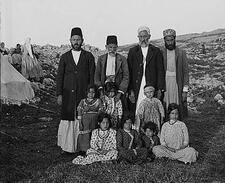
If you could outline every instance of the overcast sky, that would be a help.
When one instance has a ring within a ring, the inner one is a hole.
[[[167,28],[174,28],[178,35],[190,33],[199,33],[225,27],[225,0],[78,0],[1,0],[1,41],[5,42],[7,47],[13,46],[17,43],[24,43],[26,37],[31,37],[32,43],[42,45],[49,43],[55,45],[68,44],[70,35],[71,28],[77,26],[82,27],[85,43],[104,49],[106,36],[112,34],[117,35],[119,45],[129,44],[137,42],[137,30],[139,26],[145,25],[150,27],[152,39],[162,38],[162,31]]]

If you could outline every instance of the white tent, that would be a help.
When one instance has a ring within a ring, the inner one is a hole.
[[[21,103],[29,103],[32,98],[34,98],[34,92],[29,81],[20,74],[8,61],[8,56],[3,56],[1,53],[0,57],[1,65],[1,94],[1,101],[6,104],[12,104],[21,105]]]

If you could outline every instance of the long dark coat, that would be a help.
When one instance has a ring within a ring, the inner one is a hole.
[[[182,119],[188,116],[187,101],[183,101],[182,97],[183,89],[185,85],[188,86],[189,84],[189,77],[188,64],[188,60],[185,51],[176,47],[175,52],[176,71],[176,79],[178,87],[178,93],[179,101],[180,119]],[[167,49],[165,48],[163,49],[162,49],[164,64],[165,71],[166,73],[167,65]]]
[[[56,84],[57,90],[57,96],[62,95],[62,114],[61,119],[64,120],[74,120],[74,113],[81,99],[86,98],[86,90],[88,85],[94,83],[94,78],[95,66],[94,57],[91,53],[86,51],[82,49],[81,52],[77,66],[75,63],[72,54],[72,50],[69,51],[65,53],[61,56],[59,64]]]
[[[163,57],[161,52],[160,49],[150,44],[149,43],[146,59],[146,65],[145,74],[146,84],[155,87],[155,90],[163,90],[165,87],[165,75],[163,61]],[[133,90],[135,95],[135,104],[130,104],[131,106],[131,111],[134,112],[136,108],[136,104],[140,88],[142,78],[143,74],[143,56],[141,48],[139,45],[137,45],[129,50],[128,56],[127,61],[128,59],[129,77],[130,75],[129,80],[128,91],[129,91]]]

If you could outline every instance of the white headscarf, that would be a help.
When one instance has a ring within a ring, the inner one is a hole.
[[[138,29],[138,34],[142,31],[147,31],[147,32],[150,36],[150,31],[149,27],[145,26],[140,26]]]
[[[28,37],[25,42],[24,47],[25,48],[26,48],[29,54],[32,58],[34,58],[32,53],[31,46],[31,39],[32,38]]]

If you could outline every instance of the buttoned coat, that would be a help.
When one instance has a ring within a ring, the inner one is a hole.
[[[183,101],[182,96],[184,86],[188,86],[189,84],[189,77],[188,64],[188,60],[185,51],[177,47],[176,46],[175,53],[176,71],[176,78],[178,89],[178,95],[180,107],[180,118],[182,119],[188,115],[187,112],[187,101]],[[166,74],[167,66],[167,50],[168,49],[165,48],[161,49],[163,55],[163,59],[165,71]]]
[[[150,44],[149,43],[146,59],[146,63],[145,74],[146,84],[155,87],[155,90],[161,90],[165,88],[165,75],[163,61],[163,57],[161,53],[160,49]],[[129,50],[128,56],[127,61],[128,59],[128,64],[130,80],[128,88],[128,92],[129,91],[133,90],[135,95],[135,106],[137,105],[136,104],[140,88],[143,74],[143,67],[144,65],[143,60],[143,56],[141,48],[139,45],[137,45]],[[134,110],[135,112],[135,109],[131,109]]]
[[[74,114],[78,105],[81,100],[81,99],[86,98],[86,91],[89,84],[94,84],[94,78],[95,66],[94,57],[91,53],[86,51],[82,49],[80,55],[77,65],[73,59],[72,50],[69,51],[63,54],[60,59],[56,81],[56,92],[57,96],[62,95],[62,108],[61,119],[64,120],[74,120],[75,117]]]
[[[119,90],[120,90],[125,93],[127,90],[128,85],[129,81],[129,73],[127,61],[125,57],[117,53],[116,52],[115,67],[115,82],[117,85]],[[105,83],[106,79],[106,72],[107,60],[108,54],[103,54],[105,55],[101,55],[98,60],[96,69],[95,74],[95,84],[99,87],[103,87]]]

